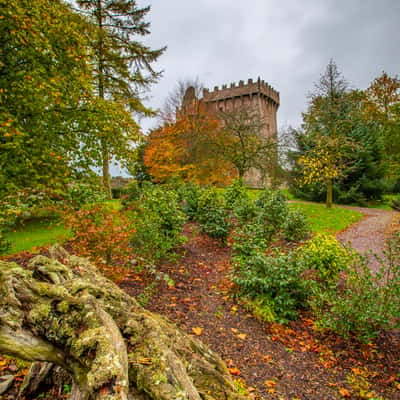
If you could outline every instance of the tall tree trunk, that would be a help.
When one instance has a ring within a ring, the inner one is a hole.
[[[31,361],[46,361],[60,366],[72,376],[74,384],[72,399],[79,400],[237,400],[244,399],[237,392],[227,369],[220,358],[196,339],[185,334],[162,317],[145,310],[133,299],[111,282],[98,273],[97,269],[85,259],[70,255],[61,248],[51,249],[52,257],[36,256],[26,269],[12,263],[0,261],[0,353]]]
[[[326,183],[327,190],[326,195],[326,207],[328,208],[332,208],[333,202],[333,183],[332,179],[328,179]]]
[[[97,47],[98,61],[98,75],[97,79],[98,87],[98,94],[101,99],[105,99],[104,76],[104,49],[103,34],[104,36],[103,28],[103,15],[102,0],[97,0],[97,21],[99,38]],[[105,192],[108,200],[112,199],[111,183],[111,179],[109,169],[109,162],[110,156],[106,137],[101,138],[102,154],[102,179]]]
[[[107,144],[105,139],[102,139],[102,180],[107,199],[112,200],[111,182],[111,178],[109,170],[109,153]]]

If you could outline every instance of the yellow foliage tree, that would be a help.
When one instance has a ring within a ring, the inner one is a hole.
[[[333,184],[334,180],[342,176],[344,170],[347,165],[345,159],[345,155],[354,144],[349,139],[341,137],[320,136],[315,139],[314,145],[304,154],[297,160],[302,169],[302,174],[300,179],[302,184],[308,184],[317,182],[326,185],[326,204],[327,208],[331,208],[333,203]]]

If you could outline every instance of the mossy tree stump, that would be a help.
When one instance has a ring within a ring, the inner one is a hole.
[[[100,399],[114,400],[119,399],[144,400],[238,400],[242,398],[236,391],[226,366],[218,356],[196,339],[185,334],[162,317],[144,310],[136,301],[99,273],[95,267],[85,259],[70,255],[61,248],[54,248],[51,252],[51,257],[36,256],[25,269],[14,263],[0,262],[0,353],[31,361],[49,362],[60,366],[72,376],[73,386],[71,398],[75,400]]]

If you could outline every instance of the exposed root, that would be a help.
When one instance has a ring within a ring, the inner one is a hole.
[[[70,398],[74,400],[100,399],[171,400],[232,400],[242,398],[236,392],[228,371],[221,359],[200,342],[184,333],[160,316],[144,310],[136,301],[100,274],[94,266],[84,259],[70,255],[61,248],[53,248],[51,258],[37,256],[31,262],[27,271],[14,263],[0,262],[0,352],[31,361],[45,361],[59,365],[71,374],[74,384]]]

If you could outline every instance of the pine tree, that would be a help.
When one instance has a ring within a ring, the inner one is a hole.
[[[309,160],[306,156],[302,162],[309,161],[313,167],[309,170],[315,172],[327,171],[319,178],[326,183],[326,204],[328,208],[332,207],[333,199],[333,181],[335,176],[337,178],[342,167],[338,168],[341,163],[341,159],[340,142],[344,141],[344,137],[340,131],[340,122],[344,113],[344,104],[343,100],[348,90],[348,85],[342,74],[339,71],[335,62],[331,59],[328,64],[325,71],[320,77],[319,81],[314,85],[314,90],[310,95],[310,105],[307,113],[303,114],[304,124],[305,130],[315,138],[315,142],[318,143],[315,149],[324,154],[327,161],[326,167],[321,169],[315,161],[320,161],[314,155],[310,155]]]
[[[150,24],[144,20],[151,7],[139,8],[134,0],[78,0],[79,11],[88,17],[94,23],[96,31],[95,38],[91,43],[95,57],[94,76],[97,89],[97,95],[100,100],[114,101],[121,105],[130,113],[137,113],[150,115],[151,111],[144,106],[140,98],[142,92],[158,80],[161,74],[153,69],[151,64],[157,60],[166,48],[153,50],[138,41],[136,37],[142,37],[149,34]],[[112,156],[110,141],[111,135],[115,146],[115,132],[98,132],[100,138],[103,175],[103,184],[111,197],[109,163]],[[118,130],[118,134],[123,135],[124,131]],[[121,142],[125,144],[126,140]]]

